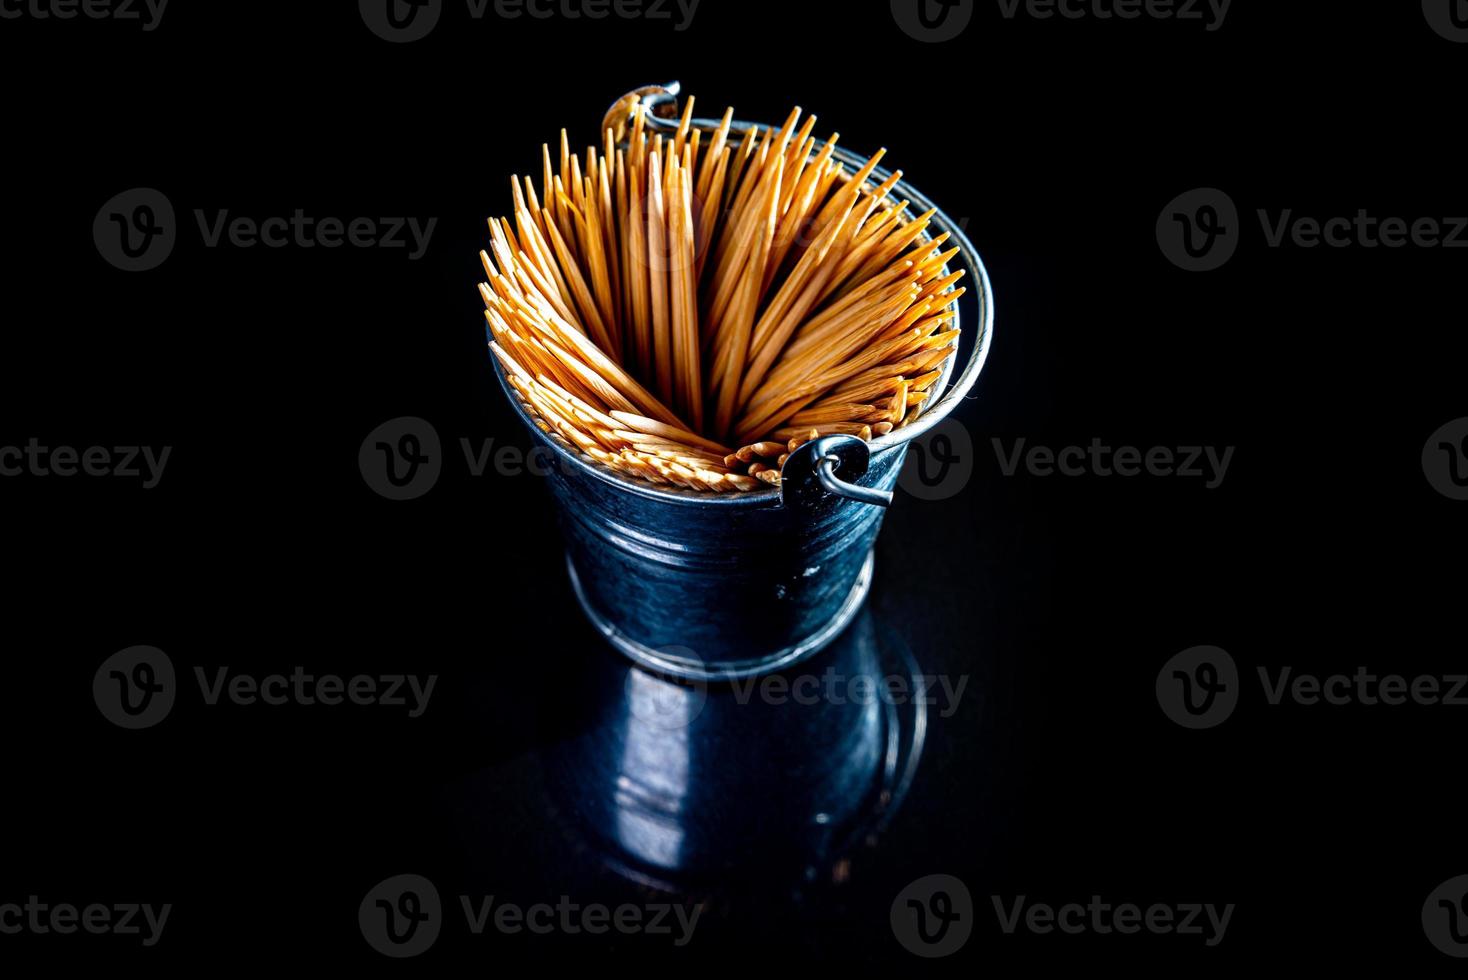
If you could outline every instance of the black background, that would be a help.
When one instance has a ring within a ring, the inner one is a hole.
[[[110,21],[0,20],[7,167],[0,445],[170,445],[174,453],[157,489],[115,479],[0,478],[6,556],[2,901],[174,903],[162,942],[148,950],[123,937],[0,936],[0,962],[93,956],[204,968],[298,964],[384,969],[355,925],[360,896],[388,874],[455,868],[454,787],[485,786],[472,819],[501,876],[474,887],[529,905],[594,877],[594,896],[624,894],[558,837],[543,801],[535,757],[563,712],[564,652],[591,644],[566,587],[550,502],[540,479],[469,476],[451,455],[438,486],[418,502],[390,503],[363,484],[356,451],[370,429],[400,415],[430,419],[451,451],[460,438],[530,446],[492,377],[475,287],[485,217],[507,210],[509,173],[539,172],[539,146],[568,126],[574,147],[593,142],[604,108],[631,87],[678,78],[706,113],[777,122],[798,102],[857,151],[888,147],[888,161],[967,227],[995,282],[996,341],[975,395],[958,413],[977,449],[972,483],[952,500],[899,499],[880,540],[873,609],[928,670],[974,678],[959,712],[935,723],[912,796],[845,886],[746,934],[750,908],[715,914],[685,950],[640,939],[502,936],[446,943],[402,969],[511,968],[544,957],[597,963],[608,950],[688,970],[746,960],[765,969],[808,960],[946,970],[1068,962],[1156,962],[1202,970],[1256,963],[1454,965],[1424,938],[1418,914],[1429,891],[1468,868],[1460,816],[1462,707],[1266,706],[1254,668],[1417,674],[1461,671],[1462,510],[1426,482],[1419,457],[1430,433],[1462,414],[1461,251],[1267,248],[1254,211],[1416,217],[1462,215],[1459,93],[1468,50],[1430,31],[1417,4],[1234,4],[1220,31],[1178,21],[1007,20],[984,2],[959,40],[921,45],[898,30],[885,3],[703,2],[689,31],[650,21],[473,20],[453,1],[428,39],[392,46],[368,32],[353,4],[177,4],[155,31]],[[435,709],[414,721],[376,708],[207,708],[187,697],[158,728],[128,733],[102,719],[88,692],[100,661],[134,643],[160,646],[182,670],[440,673]],[[1224,943],[1179,936],[1003,935],[988,896],[1037,900],[1237,903]],[[1237,447],[1226,481],[1002,476],[990,439],[1036,443]],[[438,217],[429,250],[204,248],[193,209],[251,216]],[[978,905],[975,937],[947,961],[912,958],[890,935],[887,906],[907,881],[936,872],[961,877]],[[1246,675],[1240,709],[1218,729],[1185,732],[1160,712],[1152,683],[1167,658],[1198,643],[1223,646]],[[1162,257],[1153,226],[1170,199],[1199,185],[1225,189],[1244,215],[1239,253],[1218,272],[1187,274]],[[91,238],[92,218],[114,193],[158,187],[179,212],[180,242],[160,269],[129,275],[104,262]]]

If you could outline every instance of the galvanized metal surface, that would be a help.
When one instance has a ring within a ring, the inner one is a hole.
[[[796,506],[773,497],[754,507],[712,508],[699,496],[689,495],[670,501],[630,492],[584,469],[559,467],[548,477],[557,501],[574,587],[586,613],[614,646],[644,666],[673,676],[704,680],[731,679],[786,667],[820,650],[856,612],[871,582],[872,550],[885,509],[823,492],[811,473],[815,493]],[[890,491],[895,485],[906,451],[898,446],[872,458],[860,485]]]

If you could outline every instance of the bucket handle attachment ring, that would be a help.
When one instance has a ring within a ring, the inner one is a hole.
[[[636,115],[640,114],[665,122],[678,120],[677,100],[681,92],[681,85],[677,80],[666,84],[644,86],[626,94],[610,107],[604,117],[602,124],[603,131],[610,129],[616,142],[620,143],[624,141]]]
[[[781,502],[788,507],[810,509],[826,504],[833,498],[843,498],[874,506],[887,507],[893,503],[893,492],[861,486],[857,482],[869,469],[871,452],[866,442],[852,435],[830,435],[809,441],[792,452],[781,470]]]
[[[829,454],[821,459],[818,469],[818,475],[821,485],[828,493],[856,501],[882,507],[890,507],[894,500],[894,492],[865,487],[842,480],[835,475],[841,463],[841,458]]]

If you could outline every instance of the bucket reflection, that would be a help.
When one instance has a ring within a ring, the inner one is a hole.
[[[568,829],[620,874],[635,881],[672,890],[735,888],[822,879],[855,849],[874,839],[901,801],[920,756],[926,720],[922,699],[890,696],[889,682],[898,678],[909,691],[919,671],[904,645],[866,610],[818,657],[785,673],[747,680],[707,685],[658,677],[611,655],[596,658],[586,702],[591,722],[550,751],[546,760],[551,789]]]

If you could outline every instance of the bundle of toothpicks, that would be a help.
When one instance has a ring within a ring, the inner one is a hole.
[[[490,219],[490,246],[480,254],[488,280],[480,285],[494,354],[533,421],[553,439],[620,473],[656,484],[706,492],[749,491],[776,484],[787,454],[809,439],[840,432],[869,440],[908,424],[923,409],[959,339],[954,322],[962,272],[947,274],[947,263],[959,251],[926,231],[935,211],[914,215],[890,196],[902,172],[875,184],[869,181],[885,150],[852,174],[833,157],[834,135],[816,151],[815,120],[794,109],[780,129],[749,130],[737,144],[731,139],[732,109],[712,132],[692,126],[692,97],[674,135],[647,132],[645,107],[633,99],[631,125],[605,130],[603,146],[574,155],[562,130],[558,161],[545,146],[540,189],[528,178],[512,178],[513,218]]]

